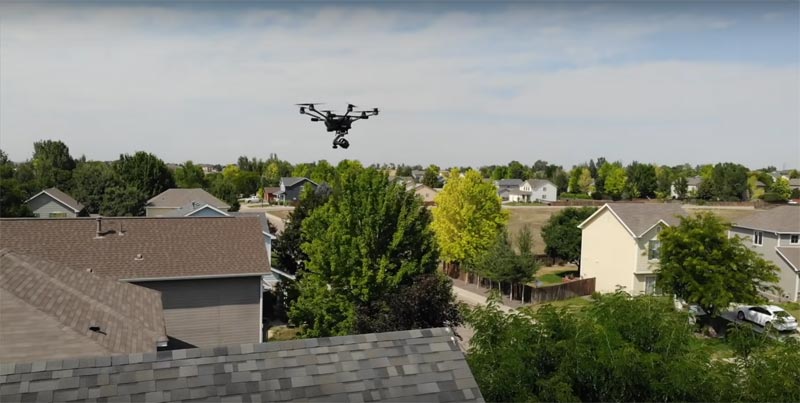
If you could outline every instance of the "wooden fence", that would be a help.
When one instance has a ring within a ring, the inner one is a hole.
[[[496,283],[484,278],[477,279],[478,277],[465,271],[454,270],[449,272],[445,271],[450,277],[471,285],[479,287],[483,293],[488,293],[490,289],[499,289],[505,300],[510,297],[513,286],[513,299],[510,301],[520,304],[533,304],[563,300],[575,297],[590,295],[595,291],[596,282],[594,278],[578,279],[558,284],[535,287],[524,284]]]

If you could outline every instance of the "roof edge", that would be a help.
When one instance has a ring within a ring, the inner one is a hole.
[[[230,274],[220,275],[211,275],[189,276],[165,277],[154,277],[132,278],[124,278],[118,279],[118,281],[129,282],[141,282],[164,281],[190,280],[211,279],[226,278],[249,277],[253,277],[262,276],[270,273],[271,269],[264,272]]]

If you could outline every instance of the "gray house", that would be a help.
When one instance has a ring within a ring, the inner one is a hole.
[[[196,205],[200,206],[204,205],[208,205],[218,210],[225,211],[231,208],[228,204],[218,199],[203,189],[197,188],[186,189],[174,188],[165,191],[147,201],[146,207],[146,216],[150,217],[169,216],[180,215],[180,213],[191,206]]]
[[[0,219],[0,248],[52,261],[77,270],[89,271],[97,275],[161,292],[164,315],[170,348],[193,346],[203,347],[262,341],[261,307],[263,289],[262,277],[270,272],[269,259],[261,219],[253,216],[152,218],[134,217],[55,219]]]
[[[729,236],[739,236],[749,240],[749,246],[777,265],[780,269],[778,286],[782,289],[781,295],[767,295],[771,298],[797,302],[800,298],[800,206],[786,205],[762,211],[758,211],[735,222],[729,232]]]
[[[48,188],[38,193],[26,201],[26,202],[36,217],[47,218],[73,218],[78,216],[83,211],[84,206],[69,195],[56,188]]]
[[[300,201],[300,196],[305,185],[308,184],[316,188],[318,184],[305,177],[282,177],[280,183],[280,191],[276,192],[276,197],[279,201],[291,203]]]

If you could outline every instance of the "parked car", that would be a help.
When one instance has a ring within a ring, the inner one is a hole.
[[[746,320],[767,328],[772,327],[777,330],[782,331],[789,331],[797,329],[797,320],[780,307],[772,305],[764,306],[741,306],[738,308],[737,317],[740,321]]]
[[[256,195],[253,195],[245,199],[245,202],[248,203],[256,203],[261,202],[261,198]]]

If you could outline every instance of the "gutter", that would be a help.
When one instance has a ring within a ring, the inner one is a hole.
[[[189,276],[171,277],[157,277],[135,278],[128,278],[118,279],[118,281],[131,282],[141,282],[162,281],[185,280],[207,279],[226,278],[249,277],[259,277],[270,273],[269,272],[250,273],[246,273],[222,275]]]

